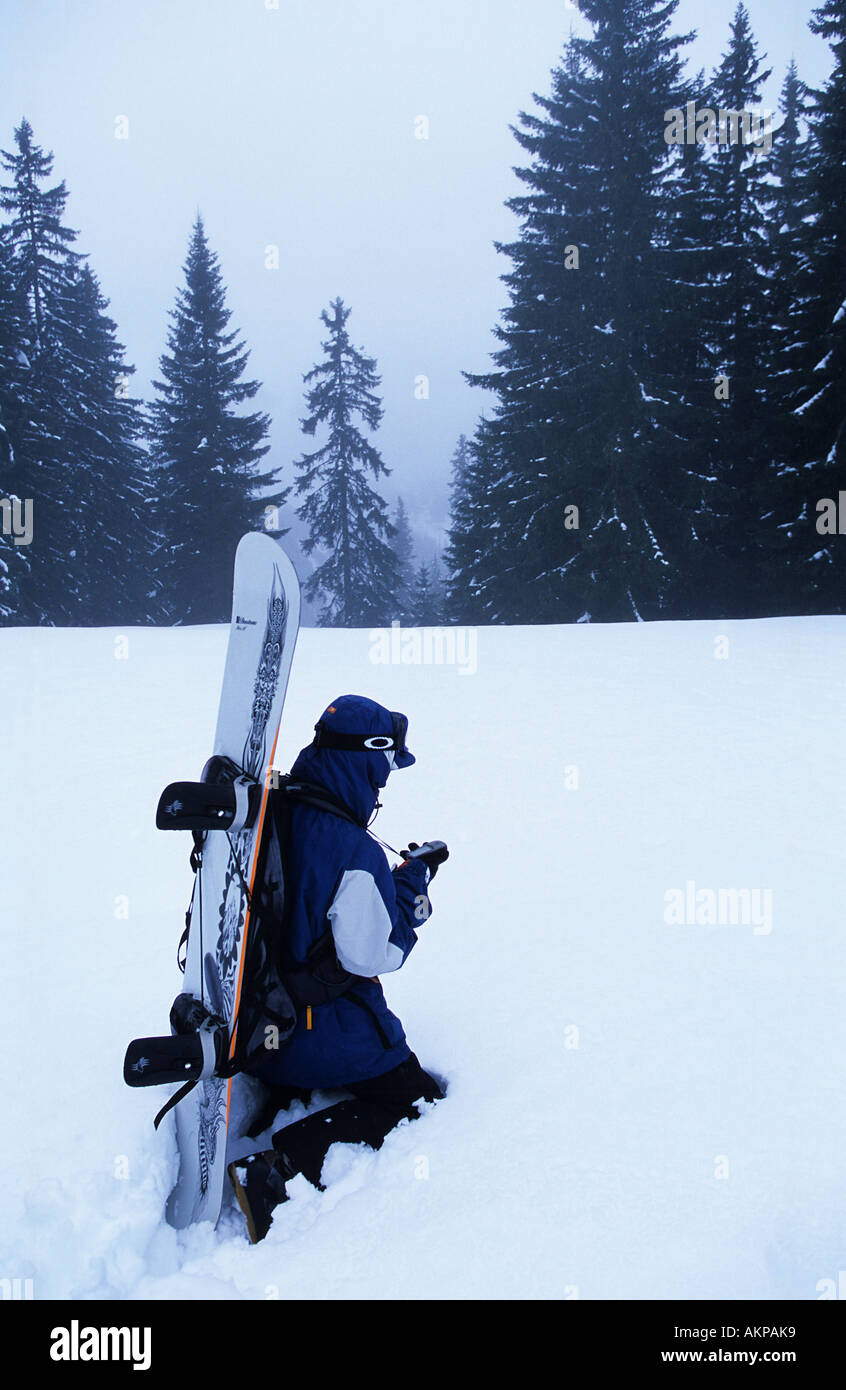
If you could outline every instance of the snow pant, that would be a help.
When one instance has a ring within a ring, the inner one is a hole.
[[[352,1092],[354,1098],[341,1101],[322,1111],[308,1115],[275,1133],[272,1140],[275,1151],[283,1153],[293,1171],[303,1174],[314,1186],[319,1186],[323,1163],[330,1146],[335,1143],[364,1143],[375,1150],[380,1148],[386,1135],[403,1119],[420,1118],[415,1102],[420,1099],[429,1102],[444,1098],[439,1084],[421,1066],[413,1052],[405,1061],[381,1076],[348,1084],[344,1089]]]

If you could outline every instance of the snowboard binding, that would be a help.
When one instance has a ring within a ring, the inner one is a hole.
[[[124,1059],[124,1081],[133,1088],[178,1083],[187,1086],[215,1075],[226,1076],[230,1037],[226,1021],[189,993],[179,994],[170,1010],[171,1035],[136,1039],[129,1044]],[[237,832],[253,825],[261,802],[261,787],[255,779],[246,775],[231,758],[215,754],[205,765],[200,782],[171,783],[161,795],[156,814],[156,827],[167,830],[191,830],[195,839],[191,865],[196,870],[202,865],[202,845],[207,831],[221,830]],[[191,911],[189,907],[180,948],[187,942]],[[207,982],[212,990],[214,970]],[[204,962],[207,972],[210,959]],[[156,1126],[165,1112],[161,1111]]]
[[[241,1069],[243,1058],[230,1058],[231,1030],[225,1019],[216,958],[208,952],[203,955],[201,999],[186,991],[177,996],[170,1013],[171,1035],[136,1039],[128,1045],[124,1061],[124,1082],[134,1088],[176,1083],[181,1086],[157,1115],[154,1124],[157,1129],[164,1116],[198,1082],[212,1077],[229,1078]],[[194,845],[190,865],[199,878],[208,831],[247,831],[255,824],[261,804],[262,786],[226,755],[214,755],[205,765],[200,782],[171,783],[160,796],[156,817],[158,829],[192,831]],[[286,1037],[295,1025],[294,1011],[283,991],[282,1006],[284,1015],[272,1013],[273,1020]],[[185,972],[187,947],[195,898],[193,894],[177,953],[179,968]],[[204,1002],[206,988],[211,1008]]]
[[[201,782],[177,782],[168,785],[161,795],[156,812],[156,827],[163,830],[188,830],[200,832],[215,830],[226,830],[235,833],[253,826],[259,811],[262,788],[258,782],[243,772],[231,758],[215,754],[204,766]]]
[[[135,1039],[128,1046],[124,1062],[124,1080],[130,1087],[145,1087],[171,1083],[195,1082],[222,1072],[228,1052],[229,1032],[224,1021],[208,1011],[200,1001],[187,994],[179,994],[174,1002],[169,1016],[173,1033],[169,1036]]]

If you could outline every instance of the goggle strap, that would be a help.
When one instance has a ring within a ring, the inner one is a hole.
[[[342,751],[403,751],[404,740],[398,741],[394,735],[376,735],[346,734],[327,730],[316,724],[313,746]]]

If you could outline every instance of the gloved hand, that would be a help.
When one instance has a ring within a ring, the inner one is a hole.
[[[429,870],[429,880],[433,879],[440,864],[450,857],[446,843],[438,840],[432,840],[420,845],[414,842],[410,842],[406,850],[401,851],[401,856],[404,860],[415,859],[422,859]]]

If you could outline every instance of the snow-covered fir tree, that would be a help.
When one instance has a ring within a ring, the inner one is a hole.
[[[499,616],[493,591],[497,576],[497,533],[499,526],[491,505],[494,479],[500,478],[490,424],[481,418],[473,440],[461,435],[451,460],[450,501],[450,522],[444,558],[448,574],[445,584],[445,611],[450,620],[460,623],[498,620]]]
[[[22,425],[25,414],[24,404],[25,384],[30,365],[26,352],[29,342],[26,326],[25,300],[20,287],[16,282],[12,245],[8,228],[0,225],[0,464],[11,462],[14,454],[14,440]]]
[[[239,408],[256,396],[261,383],[243,378],[250,355],[236,330],[226,330],[231,316],[217,256],[210,249],[202,218],[197,214],[184,267],[185,280],[171,314],[167,352],[160,357],[161,380],[154,381],[157,397],[150,410],[149,432],[156,502],[154,515],[157,533],[155,572],[162,614],[168,622],[208,623],[228,620],[231,601],[231,573],[238,541],[247,530],[261,529],[267,505],[281,505],[288,493],[279,487],[276,470],[260,471],[259,464],[268,451],[269,416],[263,412],[240,413]]]
[[[504,346],[493,356],[497,371],[467,378],[499,394],[499,406],[482,443],[491,482],[487,505],[493,517],[478,559],[453,570],[453,593],[459,572],[484,615],[502,621],[573,621],[588,608],[596,619],[615,620],[664,616],[679,575],[695,564],[701,547],[694,527],[704,484],[694,441],[679,435],[681,381],[655,378],[655,343],[667,333],[675,281],[662,241],[661,205],[672,183],[680,156],[664,140],[666,110],[684,103],[680,51],[687,39],[671,34],[674,0],[583,0],[581,11],[594,28],[591,37],[572,37],[548,97],[536,97],[541,115],[522,114],[516,140],[534,157],[530,167],[516,171],[530,191],[508,202],[522,220],[520,240],[501,248],[514,262],[505,280],[512,298],[497,334]],[[454,525],[450,548],[454,562],[457,542]]]
[[[148,546],[144,532],[145,466],[137,441],[140,423],[138,404],[118,385],[131,375],[99,288],[81,253],[72,248],[78,234],[63,223],[67,192],[64,182],[49,186],[53,157],[36,144],[30,123],[24,119],[15,131],[15,150],[1,153],[8,180],[0,192],[0,205],[10,218],[3,230],[5,297],[11,292],[17,325],[0,403],[15,455],[7,489],[32,507],[32,540],[6,560],[8,588],[3,603],[4,621],[17,623],[80,624],[144,620]]]
[[[440,626],[444,620],[443,604],[435,573],[435,564],[429,565],[421,563],[416,572],[411,600],[411,622],[417,627],[431,627]]]
[[[301,422],[304,433],[314,435],[320,425],[329,428],[325,444],[297,461],[297,492],[306,498],[296,513],[309,529],[303,548],[307,555],[317,550],[329,551],[306,582],[304,591],[307,598],[322,597],[320,625],[371,626],[388,624],[397,617],[397,597],[400,581],[398,559],[392,547],[393,531],[384,499],[368,482],[368,473],[377,480],[391,472],[356,422],[357,418],[369,432],[378,429],[383,413],[376,389],[380,383],[375,360],[352,346],[346,325],[351,311],[338,297],[320,314],[330,336],[321,344],[326,358],[304,376],[308,414]]]
[[[11,246],[0,227],[0,498],[11,508],[16,504],[18,525],[24,521],[22,487],[23,480],[16,461],[16,448],[24,417],[23,404],[29,362],[26,355],[27,341],[22,300],[16,287],[12,264]],[[9,510],[9,528],[0,527],[0,622],[10,622],[21,609],[30,567],[29,547],[16,545],[13,532],[14,516]]]
[[[772,182],[763,190],[767,213],[767,234],[772,253],[771,266],[773,271],[770,298],[771,365],[783,390],[782,406],[792,402],[797,376],[806,372],[807,352],[802,351],[802,289],[807,293],[808,225],[813,219],[811,184],[812,155],[808,121],[809,93],[799,76],[795,60],[791,60],[781,90],[778,126],[768,167]]]
[[[768,155],[762,143],[761,149],[728,122],[723,132],[719,128],[708,167],[717,214],[713,224],[711,261],[714,273],[706,331],[713,335],[718,374],[725,387],[709,462],[712,471],[723,487],[727,506],[707,538],[720,558],[716,584],[710,595],[716,612],[730,616],[761,616],[772,599],[770,565],[779,563],[767,541],[772,534],[773,437],[769,371],[771,319],[772,254],[767,234],[765,206],[768,195]],[[712,78],[708,104],[715,113],[754,111],[760,106],[762,87],[772,70],[764,68],[744,5],[738,4],[732,21],[728,47]]]
[[[777,131],[768,165],[771,183],[765,191],[771,276],[768,294],[767,395],[771,466],[758,541],[764,555],[762,573],[769,582],[769,613],[798,614],[814,611],[819,602],[817,590],[826,566],[813,525],[814,515],[809,496],[809,472],[805,466],[803,417],[800,410],[816,360],[816,348],[805,332],[813,294],[813,278],[810,272],[812,229],[814,219],[811,142],[808,127],[808,92],[791,60],[782,87]]]
[[[800,424],[800,459],[806,506],[804,514],[806,566],[813,573],[814,612],[842,612],[846,603],[846,557],[831,507],[818,512],[819,502],[837,503],[840,490],[846,489],[846,159],[846,0],[828,0],[813,10],[810,27],[831,45],[835,64],[826,85],[809,93],[812,139],[810,176],[813,219],[808,238],[808,291],[804,295],[802,354],[809,367],[795,415]]]
[[[125,363],[123,346],[116,341],[116,325],[106,314],[108,303],[91,268],[82,267],[71,290],[70,348],[67,383],[73,416],[66,439],[75,474],[80,484],[76,504],[77,552],[81,581],[81,621],[94,625],[143,622],[156,609],[150,565],[152,537],[148,457],[140,442],[144,426],[140,400],[130,395],[129,384],[135,368]]]
[[[440,625],[448,622],[447,598],[446,579],[444,571],[443,556],[439,550],[433,553],[430,569],[431,582],[434,598],[435,623]]]
[[[717,334],[713,325],[714,246],[722,211],[714,191],[706,143],[686,140],[673,148],[672,178],[662,191],[654,241],[655,255],[667,278],[661,326],[649,343],[651,392],[665,403],[666,419],[677,439],[676,468],[668,470],[671,488],[681,503],[685,553],[667,580],[665,615],[692,618],[714,616],[714,595],[720,583],[719,557],[710,540],[718,527],[723,528],[729,511],[729,490],[711,467],[724,401],[716,377],[718,361]],[[693,75],[681,95],[685,119],[690,101],[696,111],[707,105],[709,94],[704,70]]]
[[[0,207],[10,216],[3,235],[10,249],[14,290],[25,319],[26,353],[30,366],[26,386],[26,409],[20,422],[14,453],[13,493],[32,506],[33,541],[27,546],[4,546],[15,575],[9,595],[13,608],[6,620],[26,624],[67,622],[75,611],[79,579],[74,560],[74,482],[64,438],[70,404],[64,385],[66,358],[64,350],[65,326],[71,314],[68,302],[73,270],[82,257],[71,248],[78,234],[63,223],[67,192],[64,181],[47,188],[54,160],[35,142],[32,128],[25,118],[14,132],[15,148],[0,155],[8,180],[0,190]]]
[[[397,559],[397,587],[395,595],[395,617],[402,622],[410,621],[412,596],[415,575],[413,538],[407,511],[402,497],[398,497],[392,518],[393,534],[391,545]]]

